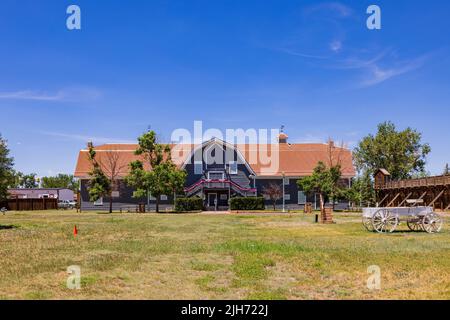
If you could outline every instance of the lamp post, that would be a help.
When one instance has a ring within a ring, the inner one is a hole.
[[[282,212],[285,213],[285,173],[283,170],[282,175],[282,194],[283,192],[282,199]]]

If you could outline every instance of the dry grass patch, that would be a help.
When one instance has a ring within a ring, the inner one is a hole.
[[[408,232],[404,225],[395,234],[381,235],[367,232],[362,227],[357,214],[336,214],[337,225],[313,225],[314,216],[301,214],[272,215],[268,214],[253,215],[193,214],[184,215],[162,214],[107,214],[64,212],[49,212],[11,213],[0,217],[0,279],[0,299],[246,299],[450,299],[450,245],[449,216],[445,217],[444,232],[435,235]],[[380,266],[382,274],[382,288],[379,292],[366,289],[367,269],[370,264]],[[80,265],[82,274],[81,290],[66,289],[67,266]],[[74,238],[72,231],[75,223],[80,231],[78,237]]]

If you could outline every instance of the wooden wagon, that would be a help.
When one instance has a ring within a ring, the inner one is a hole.
[[[362,222],[365,228],[369,231],[375,231],[379,233],[394,232],[401,221],[406,221],[408,228],[412,231],[425,231],[429,233],[437,233],[441,231],[443,223],[442,218],[437,213],[433,212],[433,208],[424,206],[420,207],[395,207],[373,208],[363,208]]]

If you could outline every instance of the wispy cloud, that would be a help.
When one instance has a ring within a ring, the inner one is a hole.
[[[136,140],[119,139],[115,138],[105,137],[93,136],[78,134],[70,134],[55,132],[40,132],[40,133],[45,135],[63,139],[66,140],[79,141],[86,142],[91,141],[95,144],[116,143],[136,143]]]
[[[332,1],[309,6],[303,9],[304,19],[300,22],[302,27],[294,28],[279,45],[274,45],[269,49],[303,59],[305,63],[313,67],[332,70],[341,70],[342,74],[335,72],[336,76],[345,76],[348,81],[343,81],[340,90],[345,89],[365,88],[375,86],[392,79],[416,70],[424,66],[431,54],[411,56],[404,56],[391,47],[382,47],[373,43],[360,43],[356,46],[352,46],[346,40],[347,29],[358,23],[362,23],[351,7],[336,1]],[[329,25],[329,29],[324,27]]]
[[[57,101],[62,99],[62,97],[60,93],[54,94],[48,94],[40,92],[28,90],[23,90],[25,91],[2,92],[0,92],[0,99],[7,99],[26,100],[47,101]]]
[[[342,45],[343,47],[342,41],[338,40],[335,40],[331,42],[329,46],[332,51],[336,53],[340,52],[342,49]]]
[[[368,58],[367,53],[347,55],[340,59],[337,59],[332,56],[320,56],[305,54],[287,49],[276,49],[279,51],[306,59],[310,59],[316,62],[315,65],[325,69],[348,70],[360,71],[361,75],[357,86],[361,88],[374,86],[393,78],[413,71],[422,67],[435,53],[431,52],[414,58],[406,59],[399,59],[394,50],[389,47],[369,57]],[[342,44],[338,39],[329,44],[330,50],[338,54],[342,49]]]
[[[101,96],[101,92],[97,89],[84,87],[72,87],[68,88],[65,88],[58,91],[52,93],[43,91],[35,90],[2,91],[0,91],[0,99],[20,100],[41,101],[72,101],[91,100],[95,100]]]
[[[275,48],[274,50],[285,53],[291,55],[309,59],[327,60],[331,57],[326,56],[316,55],[299,52],[297,52],[297,51],[285,48]]]
[[[349,70],[352,69],[361,69],[370,68],[377,63],[385,58],[392,50],[390,49],[385,49],[378,53],[377,53],[371,57],[362,58],[357,56],[356,57],[353,55],[343,59],[338,60],[338,59],[330,60],[330,64],[325,67],[333,69]]]
[[[403,61],[390,67],[381,67],[375,63],[372,64],[367,67],[368,70],[366,78],[362,81],[361,86],[364,87],[368,87],[376,85],[395,77],[402,75],[420,68],[424,65],[425,61],[428,59],[428,55],[425,55],[412,60]]]

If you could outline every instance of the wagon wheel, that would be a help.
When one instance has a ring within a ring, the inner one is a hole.
[[[425,231],[429,233],[436,233],[440,232],[441,228],[442,228],[443,222],[440,216],[433,212],[432,212],[425,215],[422,222],[422,226]]]
[[[366,230],[372,232],[374,231],[373,223],[372,222],[372,218],[370,217],[363,216],[362,219],[362,223]]]
[[[386,209],[379,209],[374,215],[372,219],[373,228],[379,233],[391,232],[395,231],[396,227],[398,226],[399,220],[396,216]]]
[[[422,226],[420,218],[412,218],[407,220],[407,224],[408,228],[412,231],[418,231],[422,230]]]

